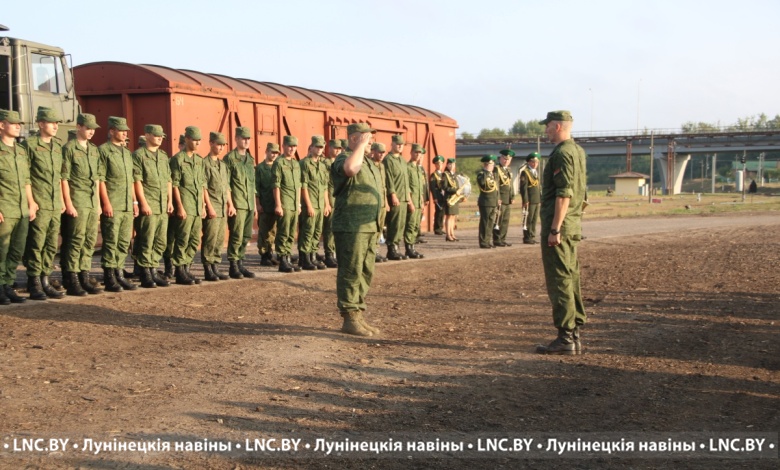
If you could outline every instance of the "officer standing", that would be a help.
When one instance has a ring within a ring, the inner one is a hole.
[[[156,269],[167,246],[167,229],[170,216],[173,212],[171,176],[168,154],[160,148],[165,135],[162,126],[148,123],[145,127],[146,145],[133,153],[133,174],[136,199],[139,204],[139,215],[137,219],[136,235],[134,243],[134,249],[141,272],[142,287],[148,288],[169,286],[169,282],[157,274]]]
[[[413,211],[414,207],[410,199],[408,177],[408,164],[403,158],[402,153],[405,145],[405,141],[402,135],[393,135],[391,143],[391,150],[383,161],[386,173],[386,188],[390,210],[386,218],[387,228],[387,258],[391,260],[405,260],[406,256],[398,252],[398,245],[403,238],[407,211]]]
[[[537,345],[537,352],[543,354],[577,354],[581,352],[580,328],[587,320],[580,288],[580,273],[577,249],[581,236],[581,221],[586,189],[586,152],[570,137],[573,119],[569,111],[551,111],[541,123],[546,126],[545,132],[550,142],[556,145],[551,154],[544,170],[541,201],[542,239],[541,250],[547,288],[553,311],[553,321],[559,335],[547,346]]]
[[[325,214],[330,214],[331,208],[327,192],[329,177],[328,171],[323,161],[322,155],[325,145],[324,136],[316,135],[312,137],[307,157],[300,161],[301,179],[301,189],[302,211],[300,217],[300,226],[298,238],[299,257],[302,261],[301,265],[305,270],[327,269],[325,264],[315,258],[322,230],[323,218]]]
[[[447,161],[443,179],[442,190],[444,191],[445,203],[445,241],[452,242],[460,241],[454,234],[455,222],[459,213],[460,198],[457,198],[454,203],[450,204],[450,199],[455,195],[460,193],[461,189],[458,184],[456,170],[456,158],[449,158]]]
[[[0,305],[7,305],[11,303],[22,303],[27,300],[19,296],[13,286],[16,278],[16,270],[22,259],[30,222],[35,220],[38,207],[33,197],[31,187],[28,155],[23,146],[15,144],[21,133],[21,120],[18,112],[0,109],[0,166],[3,170],[0,174]]]
[[[369,144],[374,130],[364,123],[348,125],[349,149],[337,158],[331,169],[334,181],[336,204],[334,211],[333,226],[338,260],[337,283],[337,303],[340,314],[343,318],[342,332],[359,336],[372,336],[378,334],[379,330],[371,326],[365,321],[363,313],[366,309],[366,296],[370,287],[374,271],[376,239],[381,228],[380,221],[386,202],[382,200],[381,187],[381,174],[377,166],[371,164],[365,156],[365,149]]]
[[[432,159],[435,170],[431,174],[429,178],[429,188],[434,204],[434,234],[439,235],[444,235],[444,220],[446,201],[444,197],[443,186],[443,180],[444,156],[438,155]]]
[[[273,192],[273,165],[280,153],[279,144],[269,142],[266,147],[264,160],[257,164],[255,170],[255,178],[257,201],[258,223],[258,251],[261,257],[261,266],[278,266],[279,262],[274,257],[274,241],[276,233],[277,217],[275,213],[275,202]]]
[[[380,171],[381,177],[380,194],[383,198],[384,204],[384,210],[380,210],[379,230],[377,238],[375,262],[386,262],[387,260],[379,251],[380,238],[381,234],[389,208],[386,191],[386,179],[385,168],[382,162],[386,154],[386,148],[384,143],[373,143],[370,148],[370,158]]]
[[[171,260],[175,270],[174,274],[177,284],[186,285],[200,284],[200,281],[189,271],[199,245],[202,233],[202,220],[205,215],[205,198],[204,194],[205,178],[203,158],[196,153],[202,138],[200,128],[193,126],[189,126],[185,128],[184,148],[170,159],[170,165],[174,213],[170,220],[173,229],[169,232],[173,237],[173,247]]]
[[[404,232],[405,254],[408,258],[419,259],[425,257],[416,251],[415,247],[420,231],[421,220],[426,191],[425,184],[426,179],[424,171],[419,164],[421,156],[424,150],[420,144],[414,143],[411,146],[410,159],[407,166],[407,175],[409,191],[409,210],[407,214]]]
[[[322,237],[325,254],[324,261],[325,265],[330,268],[337,268],[337,263],[335,253],[335,243],[332,231],[332,209],[331,213],[324,217],[323,222],[323,233]],[[335,200],[333,194],[333,182],[330,169],[335,159],[343,150],[342,144],[340,139],[333,139],[328,142],[328,154],[324,161],[328,175],[328,197],[331,208],[335,207]]]
[[[524,212],[523,241],[524,244],[536,244],[536,230],[538,222],[541,199],[541,188],[537,169],[539,164],[539,160],[540,156],[537,152],[533,152],[526,157],[526,166],[520,174],[520,190]]]
[[[243,277],[254,278],[255,274],[244,267],[243,262],[246,255],[246,247],[252,236],[252,228],[254,223],[255,205],[255,161],[249,149],[251,138],[251,133],[249,127],[237,127],[235,131],[236,147],[222,159],[227,166],[230,178],[229,183],[231,195],[236,214],[228,219],[229,238],[228,242],[227,257],[230,264],[229,273],[230,277],[236,279],[242,279]]]
[[[124,146],[129,128],[124,117],[110,116],[108,120],[109,134],[109,141],[98,147],[99,156],[98,167],[99,191],[101,203],[101,213],[100,222],[102,241],[101,265],[104,271],[104,281],[107,291],[118,292],[124,289],[133,291],[137,287],[125,279],[123,270],[133,232],[134,218],[139,215],[139,208],[134,189],[134,165],[132,153]],[[66,292],[70,295],[83,295],[71,284]],[[147,287],[154,287],[155,283],[147,280]]]
[[[498,229],[493,231],[493,246],[504,247],[511,246],[511,243],[506,242],[510,222],[511,212],[511,205],[514,201],[515,195],[514,187],[510,165],[515,152],[508,149],[500,150],[499,164],[494,167],[494,177],[498,184],[499,191],[498,222]]]
[[[496,155],[486,155],[481,160],[484,168],[477,173],[477,181],[480,191],[478,198],[478,204],[480,216],[479,225],[479,246],[486,249],[495,247],[492,243],[492,230],[495,220],[496,213],[499,203],[499,195],[498,186],[493,173],[496,160]]]
[[[229,178],[227,165],[218,157],[223,152],[227,142],[224,134],[216,132],[210,132],[209,139],[210,150],[208,155],[203,158],[204,176],[206,188],[205,200],[206,208],[206,217],[202,223],[201,259],[204,269],[205,279],[209,281],[228,280],[229,276],[221,272],[218,267],[222,259],[222,250],[227,223],[227,218],[235,216],[236,211],[233,205],[229,187]]]
[[[275,247],[280,259],[279,271],[287,273],[300,271],[300,266],[293,266],[290,261],[290,257],[299,215],[301,210],[301,168],[299,162],[295,158],[298,142],[297,137],[288,135],[283,138],[283,156],[275,161],[272,168],[274,175],[273,191],[275,203],[275,213],[278,217],[275,241]],[[302,257],[299,263],[303,263]]]

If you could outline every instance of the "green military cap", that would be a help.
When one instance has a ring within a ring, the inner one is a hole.
[[[36,122],[51,122],[49,123],[58,122],[63,122],[57,111],[51,108],[40,106],[37,110],[36,118]]]
[[[323,136],[319,135],[313,135],[311,139],[311,146],[320,147],[325,147],[326,143],[326,142]]]
[[[329,141],[328,144],[330,148],[343,148],[342,144],[340,139],[333,139]]]
[[[146,134],[152,134],[153,136],[160,137],[166,137],[166,135],[163,131],[163,129],[161,125],[153,124],[149,124],[145,125],[144,130]]]
[[[201,132],[199,128],[195,126],[188,126],[185,128],[185,132],[184,136],[189,138],[193,140],[201,140],[202,138]]]
[[[530,161],[534,159],[538,159],[541,157],[539,153],[537,152],[531,152],[526,158],[526,162]]]
[[[397,144],[405,144],[405,141],[403,135],[393,135],[392,138],[392,143]]]
[[[371,149],[371,151],[376,151],[385,152],[386,150],[385,144],[376,142],[378,143],[376,143],[372,144]]]
[[[288,135],[283,137],[283,145],[290,146],[296,146],[298,145],[298,141],[297,137]]]
[[[422,145],[415,143],[414,142],[411,146],[411,152],[418,152],[423,153],[424,151]]]
[[[447,164],[455,163],[456,161],[456,159],[451,157],[452,158],[447,159]]]
[[[370,127],[367,123],[355,123],[349,125],[347,129],[348,136],[354,133],[375,133],[376,131]]]
[[[249,128],[247,127],[237,127],[235,131],[235,135],[236,137],[247,138],[251,138],[251,133]]]
[[[438,155],[434,157],[432,161],[435,163],[440,162],[444,162],[445,160],[444,156]]]
[[[504,149],[499,152],[499,153],[504,156],[507,157],[515,157],[515,152],[510,149]]]
[[[547,118],[541,121],[540,120],[540,124],[545,125],[552,121],[574,121],[570,111],[564,110],[559,110],[557,111],[552,111],[547,113]]]
[[[223,133],[211,131],[209,134],[209,142],[212,142],[216,144],[223,144],[223,145],[227,143],[225,135]]]
[[[80,113],[77,118],[77,124],[87,127],[89,129],[96,129],[100,128],[96,121],[96,117],[92,114],[84,113]]]
[[[139,136],[138,141],[138,145],[141,146],[145,146],[146,144],[146,138],[143,134],[142,136]]]
[[[108,127],[120,131],[129,131],[130,129],[127,124],[126,118],[122,117],[110,116],[108,119]]]
[[[68,134],[67,132],[68,137],[68,141],[75,139],[77,136],[77,132],[79,132],[75,129],[68,130]]]
[[[12,124],[18,124],[22,122],[19,113],[16,111],[0,109],[0,121],[6,121]]]
[[[279,144],[273,142],[269,142],[266,147],[266,151],[272,151],[270,152],[280,153],[280,149]]]
[[[347,149],[349,148],[349,144],[348,139],[341,139],[341,148],[343,149]]]
[[[495,155],[486,155],[482,157],[480,161],[483,163],[496,162],[497,158]]]

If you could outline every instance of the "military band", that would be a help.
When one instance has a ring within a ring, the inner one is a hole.
[[[495,179],[498,183],[499,197],[496,222],[493,232],[493,245],[499,247],[506,247],[512,245],[506,239],[508,232],[512,208],[515,196],[514,186],[510,164],[515,155],[514,151],[508,149],[500,150],[500,155],[498,158],[498,163],[493,170]]]

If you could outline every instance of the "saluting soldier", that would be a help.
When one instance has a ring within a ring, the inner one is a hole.
[[[540,156],[538,152],[533,152],[526,157],[526,166],[520,174],[520,192],[522,199],[523,209],[525,213],[524,217],[525,223],[523,227],[523,244],[536,244],[536,231],[539,218],[539,214],[541,199],[541,188],[538,171],[537,171]]]
[[[434,234],[439,235],[444,235],[444,221],[446,201],[444,197],[443,186],[443,170],[445,160],[443,156],[437,154],[432,161],[435,169],[431,174],[429,178],[429,188],[434,204]]]
[[[408,258],[419,259],[425,257],[415,250],[415,244],[419,235],[423,206],[426,192],[425,183],[426,179],[424,170],[419,165],[420,158],[424,150],[420,144],[414,143],[411,146],[410,159],[407,165],[407,173],[409,192],[409,209],[407,214],[404,232],[405,253]]]
[[[206,196],[204,192],[205,186],[204,160],[196,153],[202,138],[200,129],[195,126],[187,126],[185,130],[185,141],[184,148],[170,159],[170,165],[174,213],[170,220],[172,228],[169,232],[173,238],[172,262],[174,267],[174,274],[177,284],[186,285],[200,284],[200,280],[191,273],[190,268],[199,245],[202,233],[202,220],[205,215],[204,209]]]
[[[315,258],[322,230],[323,218],[325,214],[330,214],[331,208],[327,190],[329,178],[328,170],[323,160],[322,155],[325,145],[324,136],[316,135],[312,137],[307,157],[300,161],[302,211],[300,217],[300,226],[298,238],[299,257],[302,261],[301,266],[305,270],[327,269],[325,264]]]
[[[282,158],[277,158],[272,167],[274,175],[273,191],[275,204],[275,213],[278,217],[275,241],[275,247],[280,259],[279,271],[287,273],[300,271],[302,267],[291,265],[290,258],[298,219],[301,209],[301,168],[299,162],[295,158],[298,142],[297,137],[288,135],[283,138],[283,153]]]
[[[258,251],[261,256],[261,266],[278,266],[279,262],[274,258],[274,242],[276,233],[277,217],[275,213],[275,203],[273,191],[273,165],[280,153],[279,144],[269,142],[266,147],[264,160],[257,164],[255,168],[255,179],[257,199],[258,225]]]
[[[230,277],[236,279],[242,279],[243,277],[254,278],[255,274],[244,267],[243,262],[246,256],[246,247],[252,236],[252,228],[254,223],[255,205],[255,161],[249,149],[251,138],[251,130],[247,127],[237,127],[235,131],[236,147],[227,154],[223,159],[229,171],[231,195],[236,214],[228,219],[229,238],[228,242],[227,257],[230,264],[229,273]]]
[[[370,144],[372,130],[366,123],[348,125],[349,148],[336,159],[331,170],[334,181],[336,204],[334,211],[333,225],[338,261],[337,284],[337,303],[340,314],[343,318],[342,332],[360,336],[373,336],[380,331],[366,323],[363,313],[366,309],[366,296],[370,287],[374,271],[376,239],[381,228],[380,221],[386,202],[382,199],[380,170],[365,157],[365,148]]]
[[[169,215],[173,213],[172,192],[169,158],[167,153],[160,148],[165,135],[162,126],[148,123],[145,127],[146,145],[133,153],[133,170],[134,186],[139,207],[134,245],[137,262],[141,269],[142,287],[148,288],[169,286],[169,282],[158,274],[156,269],[167,246],[167,232]]]
[[[384,143],[373,143],[370,148],[370,155],[373,162],[379,169],[381,175],[380,194],[383,198],[384,204],[384,210],[380,211],[379,230],[377,238],[375,262],[386,262],[388,259],[381,255],[379,248],[381,233],[385,223],[386,216],[389,210],[389,206],[387,201],[386,186],[386,179],[385,168],[382,162],[384,160],[386,153],[386,148]]]
[[[204,176],[206,188],[204,199],[206,206],[206,216],[202,223],[201,259],[204,269],[205,279],[209,281],[228,280],[229,276],[221,272],[218,266],[221,262],[222,250],[227,223],[227,218],[235,215],[235,210],[230,193],[228,169],[225,163],[218,156],[223,152],[227,142],[224,134],[216,132],[210,132],[209,139],[210,152],[203,158]]]
[[[479,225],[479,244],[480,248],[496,248],[492,243],[492,230],[494,223],[499,200],[499,195],[498,186],[493,173],[496,160],[496,155],[485,155],[481,160],[484,168],[477,173],[477,181],[480,191],[478,199],[478,204],[480,216]]]
[[[124,289],[135,290],[136,286],[125,279],[123,270],[133,232],[134,220],[139,214],[139,208],[134,189],[134,163],[132,153],[124,146],[129,128],[124,117],[110,116],[108,120],[109,134],[109,141],[98,147],[99,157],[98,172],[101,213],[100,222],[102,242],[101,265],[104,271],[104,281],[106,289],[111,292],[118,292]],[[77,289],[69,284],[68,295],[80,295]],[[154,287],[154,282],[147,281],[147,287]]]
[[[61,118],[55,110],[47,107],[38,107],[36,118],[39,133],[30,137],[20,144],[25,149],[29,160],[32,194],[39,208],[35,220],[30,221],[23,261],[27,269],[29,298],[33,300],[60,299],[65,295],[48,284],[48,277],[53,269],[53,261],[57,251],[61,221],[61,215],[65,208],[63,201],[61,181],[62,159],[62,147],[56,136]],[[43,288],[44,283],[48,288]]]
[[[96,294],[101,291],[88,281],[98,232],[100,207],[99,200],[99,148],[90,141],[99,127],[93,114],[79,114],[77,118],[77,133],[75,138],[67,142],[63,148],[63,163],[61,172],[62,182],[62,192],[65,205],[65,212],[62,218],[62,231],[61,266],[66,286],[77,284],[69,290],[73,294],[82,296],[81,292]],[[107,289],[115,284],[110,278],[104,270],[104,283]]]
[[[445,241],[452,242],[460,241],[454,234],[455,222],[459,213],[459,207],[460,201],[458,198],[454,203],[450,204],[450,199],[461,190],[456,179],[456,158],[448,158],[446,164],[442,187],[445,199]]]
[[[16,277],[16,270],[22,259],[30,222],[35,220],[38,206],[33,197],[31,186],[28,155],[24,147],[15,143],[21,132],[21,120],[18,112],[0,109],[0,167],[4,171],[0,171],[0,304],[22,303],[27,300],[19,295],[13,287]]]
[[[335,243],[332,231],[332,209],[331,213],[324,217],[323,222],[323,234],[322,236],[325,255],[324,260],[325,265],[330,268],[337,268],[337,263],[335,253]],[[323,161],[326,167],[328,175],[328,197],[331,208],[335,208],[335,200],[333,194],[333,181],[330,170],[335,159],[343,150],[341,139],[333,139],[328,142],[328,152],[327,157]]]
[[[513,204],[515,196],[514,186],[512,178],[511,165],[512,158],[515,156],[515,152],[508,149],[504,149],[499,152],[498,163],[493,170],[494,177],[498,184],[499,193],[498,212],[498,230],[493,230],[493,245],[499,247],[504,247],[511,246],[511,243],[506,242],[509,226],[511,214],[511,204]]]

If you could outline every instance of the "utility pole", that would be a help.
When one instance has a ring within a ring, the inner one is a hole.
[[[651,131],[650,140],[650,178],[648,196],[648,203],[652,203],[653,190],[654,168],[654,131]]]
[[[712,174],[711,193],[715,195],[716,189],[716,165],[717,153],[712,154]]]
[[[742,168],[742,201],[744,204],[745,200],[745,196],[746,192],[745,189],[746,161],[746,150],[743,150],[743,154],[741,158]]]

